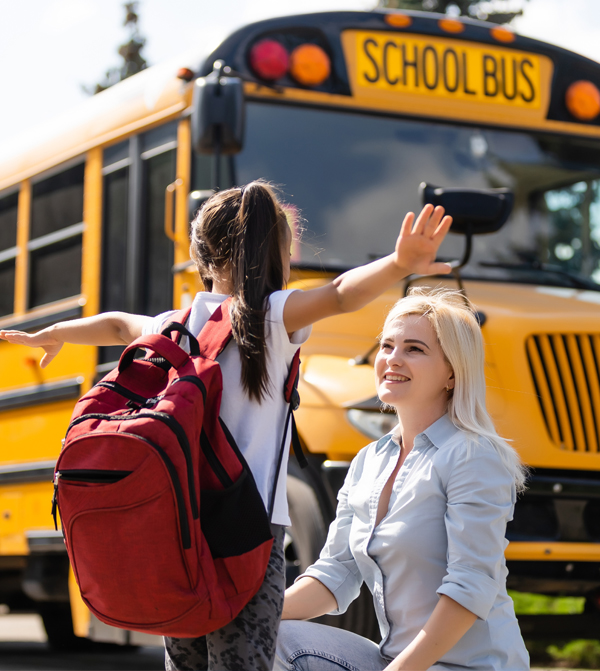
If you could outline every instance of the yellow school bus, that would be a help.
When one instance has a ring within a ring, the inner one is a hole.
[[[151,314],[188,305],[199,284],[188,256],[188,221],[209,191],[263,177],[281,186],[289,201],[290,222],[302,236],[295,244],[293,285],[308,288],[331,280],[337,273],[383,255],[393,246],[404,212],[421,208],[423,198],[474,203],[479,195],[510,195],[512,206],[504,224],[488,207],[475,207],[477,217],[453,228],[439,253],[443,259],[459,261],[451,278],[410,278],[360,312],[319,322],[303,351],[298,428],[311,464],[305,472],[290,465],[289,494],[292,525],[285,542],[289,580],[316,557],[335,509],[335,493],[354,454],[393,425],[393,417],[381,411],[374,390],[372,362],[375,342],[386,311],[414,283],[460,286],[477,307],[485,341],[489,407],[501,435],[510,438],[531,470],[529,490],[518,502],[508,533],[509,587],[520,591],[585,596],[585,613],[542,621],[544,634],[597,636],[600,562],[600,65],[583,57],[484,22],[417,12],[323,12],[245,25],[197,63],[182,62],[149,69],[89,99],[84,105],[4,148],[0,165],[0,327],[36,330],[58,321],[115,309]],[[75,400],[116,364],[119,349],[67,346],[50,368],[40,370],[38,352],[4,342],[0,344],[0,601],[13,610],[38,610],[54,645],[69,644],[72,634],[123,643],[142,641],[138,635],[102,626],[79,601],[62,541],[51,520],[52,472]],[[367,635],[377,636],[367,596],[336,622]],[[535,635],[538,620],[522,619],[525,635]]]

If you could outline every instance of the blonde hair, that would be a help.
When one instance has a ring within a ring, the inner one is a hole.
[[[527,471],[514,448],[504,439],[497,434],[492,420],[486,409],[485,400],[486,388],[484,372],[484,345],[480,327],[473,307],[464,294],[458,291],[443,289],[431,289],[427,287],[413,287],[407,296],[396,303],[387,315],[384,326],[384,332],[395,322],[407,315],[421,315],[426,317],[434,330],[443,353],[454,374],[455,386],[449,395],[447,410],[450,419],[456,427],[468,434],[474,444],[479,444],[478,437],[486,438],[496,449],[502,461],[514,477],[517,491],[524,491]]]

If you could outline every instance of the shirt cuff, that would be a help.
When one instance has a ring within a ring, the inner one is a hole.
[[[442,584],[437,591],[437,595],[446,595],[474,614],[482,620],[486,620],[498,594],[499,587],[497,582],[484,573],[468,567],[457,565],[449,566],[449,572],[444,578]]]
[[[333,595],[337,602],[338,606],[337,610],[330,611],[330,614],[335,615],[345,613],[349,606],[359,595],[362,579],[358,577],[342,564],[334,560],[326,559],[319,559],[316,563],[311,566],[300,576],[295,580],[298,580],[303,577],[310,577],[315,579],[322,583]]]

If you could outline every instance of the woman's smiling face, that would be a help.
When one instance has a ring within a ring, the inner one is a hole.
[[[398,411],[413,408],[418,411],[445,413],[449,396],[446,388],[454,388],[454,379],[452,371],[444,356],[435,332],[426,316],[414,314],[410,314],[402,317],[387,326],[384,330],[375,363],[376,384],[379,397],[382,402],[393,407]]]

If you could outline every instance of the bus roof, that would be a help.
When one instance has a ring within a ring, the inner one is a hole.
[[[196,68],[206,55],[206,47],[199,54],[197,50],[149,68],[84,101],[61,115],[43,122],[4,143],[0,163],[0,191],[23,180],[83,154],[92,147],[109,144],[138,129],[180,113],[189,105],[191,97],[191,85],[177,77],[177,72],[180,67]],[[43,110],[43,100],[39,106]]]

